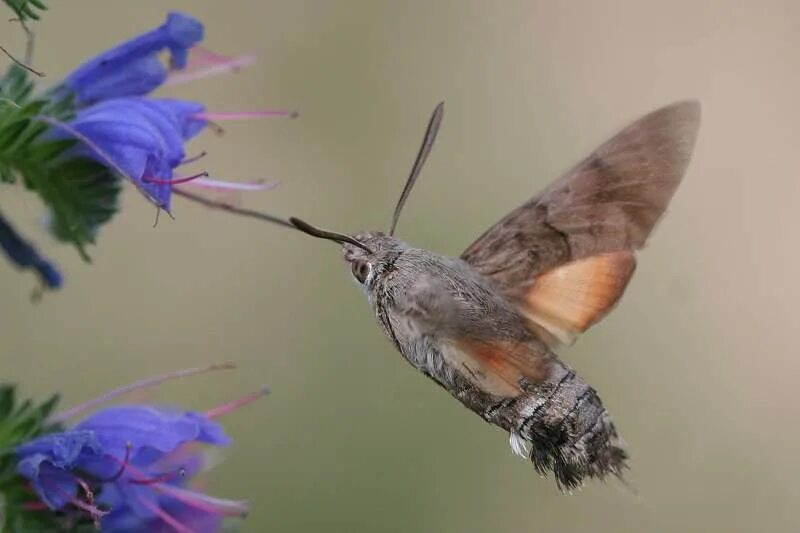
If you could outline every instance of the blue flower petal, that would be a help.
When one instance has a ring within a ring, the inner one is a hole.
[[[153,99],[136,97],[107,100],[80,111],[76,118],[69,125],[92,142],[96,148],[82,145],[76,148],[77,152],[107,164],[104,158],[109,158],[143,189],[161,207],[169,210],[172,188],[170,184],[150,182],[144,178],[171,179],[174,170],[185,157],[184,142],[198,133],[207,122],[193,117],[204,109],[199,103],[171,99]],[[61,132],[58,136],[67,136],[67,133]],[[98,155],[97,148],[104,154]]]
[[[27,458],[18,464],[18,472],[29,479],[32,487],[46,505],[54,510],[59,510],[69,504],[77,489],[78,484],[73,474],[66,470],[54,467],[48,460],[47,456],[38,454]]]
[[[199,430],[197,441],[220,446],[227,446],[232,440],[225,434],[221,425],[208,419],[204,416],[193,412],[187,412],[185,416],[189,419],[194,421],[197,425]]]
[[[53,509],[60,509],[68,503],[70,496],[74,495],[77,484],[74,476],[69,472],[80,465],[81,459],[85,454],[98,454],[100,450],[99,443],[92,432],[82,431],[68,431],[60,433],[48,434],[17,448],[16,453],[20,460],[17,466],[17,472],[28,480],[44,502]]]
[[[151,102],[159,108],[163,113],[172,115],[181,128],[182,136],[186,142],[201,132],[207,124],[207,120],[194,118],[194,116],[205,111],[205,106],[200,103],[182,100],[170,99],[152,99]]]
[[[174,411],[147,406],[124,406],[110,408],[97,412],[76,426],[76,429],[92,431],[108,453],[124,454],[128,442],[133,446],[134,456],[140,449],[151,448],[163,453],[174,451],[180,445],[189,442],[204,442],[214,444],[228,444],[228,439],[219,425],[197,413]]]
[[[165,23],[158,28],[122,43],[111,49],[87,61],[66,77],[63,84],[74,93],[79,103],[86,104],[106,99],[147,94],[163,83],[167,74],[166,68],[159,62],[157,55],[161,50],[168,49],[171,55],[170,67],[179,69],[186,68],[188,49],[203,39],[203,25],[197,19],[180,13],[170,13]]]

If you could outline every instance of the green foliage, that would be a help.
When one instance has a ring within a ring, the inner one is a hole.
[[[58,401],[56,394],[38,406],[29,400],[18,402],[14,385],[0,384],[0,524],[4,533],[44,533],[69,531],[75,533],[94,531],[94,527],[90,520],[83,516],[52,512],[48,509],[39,509],[41,502],[30,490],[27,481],[16,474],[16,460],[14,449],[21,444],[41,435],[62,429],[59,425],[47,421]]]
[[[40,0],[4,0],[5,2],[21,21],[32,20],[40,20],[40,12],[47,10],[47,6]]]
[[[117,209],[118,198],[121,186],[119,178],[105,167],[90,159],[81,157],[67,157],[75,140],[49,139],[44,134],[52,127],[41,118],[63,122],[71,119],[73,106],[70,97],[59,98],[49,94],[34,96],[33,85],[24,69],[12,64],[4,77],[0,79],[0,182],[13,183],[21,182],[25,187],[37,193],[51,211],[51,230],[58,239],[74,244],[83,258],[89,260],[85,245],[92,243],[99,227],[112,218]]]
[[[65,522],[73,519],[62,514],[30,509],[27,507],[39,505],[39,500],[28,488],[26,481],[16,474],[16,461],[14,450],[17,446],[31,439],[46,433],[59,430],[61,428],[47,421],[50,414],[58,402],[57,395],[38,405],[29,400],[18,402],[14,385],[0,384],[0,522],[3,532],[37,532],[64,531],[63,525],[73,526]],[[85,521],[81,521],[81,527],[86,526]]]

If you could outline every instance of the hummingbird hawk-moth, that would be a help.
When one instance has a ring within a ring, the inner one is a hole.
[[[621,478],[629,454],[597,392],[554,354],[556,346],[573,342],[576,336],[604,317],[620,299],[635,269],[635,252],[642,247],[675,192],[690,161],[700,120],[700,105],[694,101],[682,101],[651,112],[622,130],[566,174],[487,230],[456,259],[409,245],[393,237],[400,213],[430,151],[443,116],[442,102],[433,111],[423,142],[396,207],[388,233],[370,232],[347,235],[318,229],[294,217],[288,220],[295,228],[311,235],[339,242],[354,277],[366,294],[381,328],[404,358],[486,421],[508,431],[513,452],[530,459],[540,474],[552,471],[560,489],[570,490],[581,485],[586,477],[605,479],[610,473]]]

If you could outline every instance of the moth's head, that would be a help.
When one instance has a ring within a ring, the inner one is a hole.
[[[356,240],[365,245],[367,249],[347,242],[342,243],[343,257],[348,264],[352,275],[355,281],[365,288],[372,288],[376,280],[383,275],[406,246],[400,241],[394,237],[381,232],[363,232],[353,236]]]

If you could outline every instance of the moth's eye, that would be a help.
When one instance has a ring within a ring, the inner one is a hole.
[[[364,284],[369,274],[370,268],[369,264],[364,261],[354,261],[352,264],[352,273],[354,277],[359,283]]]

